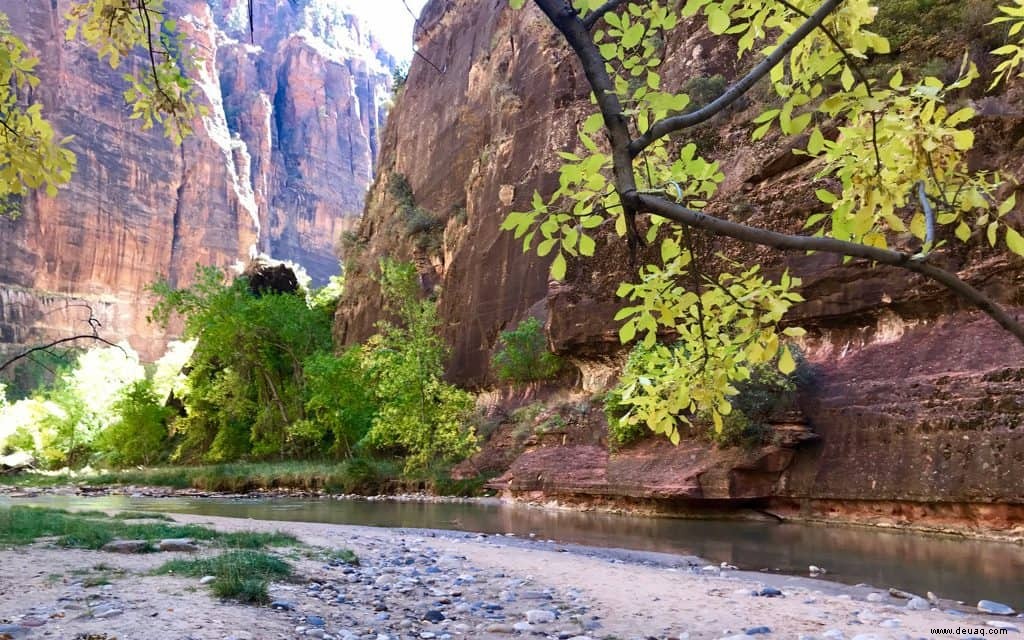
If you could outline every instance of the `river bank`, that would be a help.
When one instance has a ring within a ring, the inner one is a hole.
[[[330,563],[294,552],[288,557],[301,577],[297,582],[271,584],[270,593],[278,608],[229,604],[213,599],[196,579],[148,575],[168,554],[123,555],[97,551],[57,550],[39,544],[0,551],[0,618],[9,623],[43,623],[12,637],[175,638],[252,640],[305,637],[383,640],[404,638],[506,638],[519,635],[548,638],[677,638],[706,639],[758,635],[870,640],[933,637],[935,628],[988,629],[1024,627],[1022,620],[968,612],[972,607],[895,598],[884,590],[840,585],[823,580],[735,571],[709,567],[696,558],[565,546],[502,536],[177,515],[173,518],[180,523],[201,523],[221,531],[286,531],[314,548],[350,548],[359,556],[359,567]],[[74,568],[107,567],[108,584],[90,587],[70,573]],[[99,618],[95,612],[117,612]]]

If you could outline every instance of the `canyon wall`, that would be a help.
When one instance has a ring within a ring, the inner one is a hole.
[[[145,132],[127,114],[121,76],[81,43],[64,41],[66,1],[0,0],[0,8],[40,60],[38,72],[41,82],[32,99],[41,103],[60,135],[72,135],[79,166],[70,185],[53,198],[34,193],[22,203],[23,213],[17,220],[0,219],[0,356],[44,340],[88,331],[89,306],[103,326],[101,335],[110,340],[127,339],[146,359],[160,355],[166,339],[163,331],[147,322],[146,285],[161,276],[176,284],[188,284],[196,264],[227,266],[258,253],[301,263],[318,284],[339,270],[333,247],[340,232],[355,225],[372,175],[390,91],[393,60],[353,18],[327,0],[255,0],[251,35],[246,0],[170,0],[168,4],[202,56],[195,74],[207,112],[180,148],[164,139],[159,127]],[[141,56],[127,64],[145,65]]]
[[[903,272],[819,256],[790,255],[705,237],[706,249],[800,275],[807,300],[790,318],[810,331],[802,346],[814,371],[814,383],[801,394],[799,426],[814,435],[746,454],[724,453],[696,439],[676,449],[654,441],[612,454],[602,439],[543,439],[517,459],[498,485],[519,493],[691,500],[776,499],[809,505],[831,500],[961,504],[1024,504],[1019,471],[1024,460],[1024,348],[988,318],[928,282]],[[556,185],[557,151],[576,148],[576,130],[592,109],[582,73],[551,25],[530,3],[524,11],[512,12],[505,1],[434,0],[425,7],[418,33],[419,50],[432,64],[416,59],[384,133],[379,169],[357,237],[345,249],[349,273],[346,296],[336,315],[336,337],[342,342],[359,341],[371,333],[381,304],[372,274],[383,255],[416,261],[424,289],[434,291],[453,352],[449,375],[455,381],[480,388],[494,385],[488,366],[499,333],[531,314],[544,319],[552,347],[579,367],[576,397],[594,397],[606,388],[623,356],[612,317],[619,306],[614,294],[617,283],[632,276],[624,242],[603,235],[595,259],[570,264],[565,282],[549,282],[547,260],[522,253],[520,242],[498,228],[508,211],[527,209],[534,190],[549,194]],[[776,136],[754,143],[744,122],[757,113],[756,94],[688,135],[721,164],[727,178],[709,211],[781,230],[798,231],[814,199],[816,167],[789,152],[795,141]],[[714,94],[737,72],[733,45],[695,24],[681,27],[666,44],[663,85]],[[967,95],[980,111],[976,167],[997,167],[1018,180],[1024,177],[1023,157],[1016,151],[1024,136],[1019,84],[1001,96]],[[1024,272],[1020,260],[992,250],[980,238],[941,257],[943,264],[1020,313]],[[403,176],[416,203],[443,223],[433,242],[424,242],[420,227],[405,225],[394,185]]]

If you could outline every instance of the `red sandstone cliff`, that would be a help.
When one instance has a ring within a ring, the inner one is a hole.
[[[1023,504],[1024,486],[1018,473],[1024,460],[1024,348],[989,320],[929,284],[893,270],[845,266],[826,256],[789,256],[718,241],[713,248],[780,268],[783,262],[803,278],[807,302],[793,316],[811,331],[804,348],[818,371],[818,383],[800,399],[805,420],[820,438],[815,444],[760,451],[740,459],[693,441],[678,449],[652,442],[612,456],[598,439],[562,438],[540,442],[515,461],[505,479],[511,489],[565,495],[654,497],[683,499],[788,497],[803,505],[829,500]],[[581,395],[601,391],[621,354],[613,321],[615,283],[628,276],[626,250],[619,241],[600,250],[598,259],[571,266],[565,283],[548,283],[546,261],[521,252],[519,243],[498,228],[507,211],[528,208],[532,191],[551,192],[558,150],[573,148],[576,128],[590,108],[582,74],[545,18],[532,8],[513,13],[504,1],[434,0],[424,10],[419,48],[443,73],[416,59],[385,131],[378,174],[356,240],[346,248],[350,268],[346,298],[336,314],[336,336],[347,343],[367,337],[377,316],[379,294],[370,274],[383,254],[417,260],[425,287],[439,286],[439,308],[454,351],[450,374],[458,382],[487,386],[489,358],[498,334],[531,313],[545,317],[553,346],[580,367]],[[752,143],[740,113],[724,116],[693,133],[728,174],[723,190],[712,205],[716,212],[796,230],[813,198],[813,171],[788,152],[785,139]],[[1019,179],[1024,176],[1021,157],[1013,151],[1024,135],[1024,114],[1013,97],[983,99],[978,163],[996,164]],[[666,57],[675,87],[693,78],[733,74],[734,52],[694,26],[667,43]],[[947,260],[968,279],[1008,305],[1021,307],[1024,272],[1020,260],[998,256],[977,242]],[[440,242],[424,243],[404,226],[390,185],[398,174],[407,177],[417,204],[446,221]]]
[[[24,214],[15,221],[0,218],[0,355],[44,339],[86,329],[81,302],[93,306],[107,339],[127,339],[146,357],[158,356],[166,338],[144,320],[150,304],[144,295],[145,285],[162,275],[177,283],[188,281],[197,263],[225,266],[259,252],[302,263],[318,282],[339,270],[333,248],[338,234],[358,218],[372,173],[390,89],[393,61],[355,21],[325,0],[256,0],[251,44],[246,0],[171,0],[168,5],[203,54],[197,76],[209,113],[180,149],[163,139],[159,130],[142,131],[123,105],[121,71],[112,71],[83,45],[63,42],[63,17],[69,2],[0,0],[0,8],[40,59],[38,99],[62,136],[72,133],[79,166],[71,184],[52,199],[36,194],[24,201]]]

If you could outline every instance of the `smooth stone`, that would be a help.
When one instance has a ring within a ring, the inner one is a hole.
[[[879,626],[883,628],[898,628],[900,625],[900,621],[896,619],[885,619],[879,623]]]
[[[882,593],[874,592],[867,595],[866,600],[869,602],[881,602],[885,600],[885,597]]]
[[[822,634],[825,639],[832,640],[842,640],[845,638],[844,634],[841,630],[837,629],[829,629]]]
[[[749,636],[755,635],[766,634],[771,634],[771,629],[767,626],[754,626],[756,627],[751,627],[744,630],[744,633]]]
[[[875,634],[860,634],[853,636],[852,640],[882,640],[879,636]]]
[[[996,629],[1000,629],[1009,631],[1018,632],[1020,631],[1020,628],[1015,624],[1004,621],[988,620],[985,624]]]
[[[110,606],[111,607],[102,607],[98,609],[93,613],[93,617],[99,619],[103,619],[116,616],[122,614],[124,611],[118,608]]]
[[[195,552],[199,550],[199,547],[194,540],[186,538],[178,539],[165,539],[160,541],[158,547],[161,552]]]
[[[31,631],[27,628],[17,624],[0,624],[0,635],[9,636],[13,639],[16,639],[24,637]]]
[[[527,623],[536,624],[544,624],[554,622],[557,616],[551,611],[547,610],[530,610],[526,612]]]
[[[502,623],[494,623],[486,626],[484,630],[490,633],[494,633],[511,634],[515,632],[515,628],[511,625]]]
[[[518,622],[513,625],[514,630],[522,632],[527,632],[532,630],[533,626],[528,622]]]
[[[295,609],[295,605],[293,603],[286,601],[281,600],[277,601],[273,601],[270,605],[272,609],[287,611],[291,611]]]
[[[114,540],[104,545],[101,549],[103,551],[117,553],[125,553],[130,554],[143,553],[149,550],[150,546],[149,542],[142,540]]]
[[[929,610],[931,606],[929,602],[923,598],[918,597],[914,597],[907,602],[906,608],[910,610],[925,611]]]
[[[978,602],[977,607],[979,611],[996,615],[1013,615],[1017,612],[1007,605],[998,602],[987,600],[982,600]]]
[[[325,621],[322,617],[315,615],[308,615],[306,618],[306,624],[316,627],[321,627],[325,626]]]
[[[216,576],[204,576],[198,581],[202,585],[207,585],[212,583],[216,581]]]
[[[444,614],[437,610],[433,609],[428,611],[423,615],[423,620],[436,623],[441,621],[445,619]]]
[[[773,587],[763,587],[757,594],[758,596],[765,597],[781,597],[783,596],[782,592],[778,589]]]
[[[304,635],[307,637],[318,638],[323,638],[327,635],[324,629],[320,628],[313,628],[306,631]]]

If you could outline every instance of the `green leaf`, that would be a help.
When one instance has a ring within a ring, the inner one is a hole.
[[[625,344],[633,340],[636,334],[636,326],[634,322],[628,322],[619,328],[619,338],[621,343]]]
[[[579,241],[579,252],[584,256],[593,256],[595,252],[596,246],[594,239],[581,233]]]
[[[566,260],[563,253],[559,252],[552,263],[551,268],[551,276],[556,280],[563,280],[566,272]]]
[[[719,5],[713,4],[707,7],[706,12],[708,19],[708,26],[710,31],[717,35],[724,34],[730,25],[730,19],[729,14]]]
[[[1011,227],[1007,226],[1005,234],[1006,235],[1005,240],[1008,248],[1019,256],[1024,256],[1024,237],[1017,231]]]
[[[796,364],[789,348],[783,345],[781,355],[779,359],[778,368],[783,374],[788,375],[794,372],[796,368]]]

